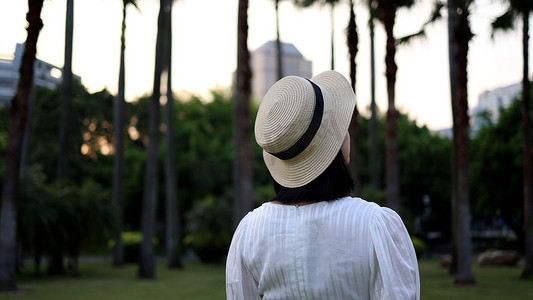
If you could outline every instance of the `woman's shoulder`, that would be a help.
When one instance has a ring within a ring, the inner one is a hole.
[[[381,221],[386,222],[396,222],[401,221],[400,216],[393,210],[387,207],[378,204],[374,202],[368,201],[364,199],[355,197],[347,197],[333,202],[337,206],[336,210],[342,211],[344,213],[348,213],[352,215],[363,216],[369,219],[370,223],[373,223]]]
[[[382,208],[376,203],[357,197],[346,197],[332,202],[333,205],[337,204],[341,209],[346,210],[356,210],[361,212],[374,213]]]

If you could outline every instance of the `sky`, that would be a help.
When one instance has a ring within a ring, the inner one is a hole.
[[[172,85],[174,90],[207,97],[209,90],[229,87],[236,64],[238,0],[175,0],[173,8],[173,30]],[[399,47],[396,56],[398,69],[396,87],[396,105],[399,110],[407,114],[419,124],[434,130],[452,127],[448,71],[447,26],[444,19],[427,28],[427,37]],[[82,77],[83,84],[92,92],[106,88],[113,93],[117,91],[122,11],[122,0],[74,0],[73,72]],[[474,38],[470,43],[468,89],[470,110],[477,105],[479,95],[485,91],[520,82],[522,71],[522,44],[519,24],[515,31],[497,34],[491,39],[490,23],[505,8],[494,0],[477,0],[470,19]],[[127,11],[126,44],[126,97],[129,102],[152,92],[156,30],[159,0],[138,0],[138,9],[130,6]],[[292,1],[280,1],[280,40],[295,45],[305,58],[312,61],[314,75],[330,69],[331,53],[330,43],[331,21],[329,8],[318,5],[305,9],[293,7]],[[38,40],[37,57],[59,67],[63,67],[66,0],[45,0],[41,16],[44,24]],[[22,0],[0,0],[0,57],[9,57],[14,53],[16,43],[24,43],[26,36],[26,22],[27,2]],[[357,76],[356,95],[358,108],[362,114],[368,115],[370,100],[370,41],[368,29],[368,15],[366,6],[361,3],[355,6],[359,39],[359,51],[357,55]],[[251,52],[276,37],[274,0],[249,0],[248,21],[249,31],[248,46]],[[334,10],[335,69],[349,78],[349,63],[345,32],[349,17],[348,1],[342,1]],[[399,37],[416,32],[429,16],[433,4],[433,0],[419,0],[417,5],[409,10],[398,10],[394,34]],[[385,33],[382,25],[377,23],[375,32],[376,102],[381,113],[387,110],[385,67]]]

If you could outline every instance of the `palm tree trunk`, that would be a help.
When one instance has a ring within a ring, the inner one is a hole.
[[[399,170],[398,147],[398,130],[397,125],[398,113],[395,107],[395,84],[397,67],[395,61],[396,44],[393,32],[395,20],[396,9],[391,0],[382,3],[381,15],[387,35],[386,58],[385,57],[386,67],[387,86],[388,98],[388,108],[386,118],[386,196],[387,206],[398,212],[400,207],[399,190]]]
[[[457,8],[454,0],[448,0],[448,47],[449,53],[448,57],[449,61],[450,91],[453,124],[457,124],[456,115],[457,117],[456,100],[456,81],[457,63],[455,59],[456,47],[454,35],[457,29]],[[451,206],[452,246],[452,262],[450,263],[449,274],[456,274],[457,268],[457,226],[459,223],[458,216],[455,212],[457,203],[457,141],[457,127],[453,126],[453,131],[451,155]]]
[[[234,130],[235,150],[233,170],[234,182],[234,215],[233,224],[235,228],[244,215],[253,208],[253,199],[252,156],[250,137],[251,133],[250,110],[250,104],[251,80],[252,74],[249,62],[249,53],[247,44],[248,30],[247,20],[248,0],[239,0],[238,13],[237,70],[237,80],[234,107]]]
[[[469,180],[469,124],[467,90],[467,66],[468,44],[472,36],[468,18],[469,15],[467,7],[463,7],[457,18],[457,30],[455,34],[456,49],[455,58],[457,63],[456,82],[456,123],[454,124],[457,133],[456,140],[457,149],[456,154],[457,166],[457,201],[455,213],[458,221],[455,234],[457,243],[457,271],[455,279],[455,284],[466,285],[471,285],[476,283],[472,272],[472,251],[470,227]]]
[[[72,61],[73,27],[74,9],[73,0],[67,0],[66,13],[65,38],[65,43],[64,64],[62,72],[62,86],[60,126],[59,154],[58,159],[58,169],[57,174],[59,184],[67,178],[67,169],[69,153],[69,130],[70,108],[72,100]],[[48,267],[48,273],[52,275],[61,275],[65,273],[65,269],[63,263],[63,239],[59,238],[53,246],[52,253]]]
[[[356,57],[358,50],[358,39],[356,23],[356,19],[353,0],[350,0],[350,16],[347,28],[347,41],[350,58],[350,77],[352,88],[356,93]],[[350,139],[351,143],[350,162],[350,167],[351,173],[354,179],[359,179],[359,155],[358,151],[359,139],[359,113],[356,104],[350,125]],[[353,196],[358,195],[359,191],[355,188]]]
[[[529,59],[528,46],[529,37],[528,33],[529,29],[529,12],[526,8],[522,13],[523,19],[523,69],[522,92],[522,113],[523,147],[523,180],[524,202],[524,217],[525,239],[525,262],[523,271],[521,275],[521,279],[528,279],[533,277],[533,201],[531,175],[532,168],[531,153],[531,132],[530,101],[530,89],[528,63]]]
[[[332,2],[330,4],[331,12],[330,10],[331,16],[330,15],[331,23],[331,70],[334,70],[335,68],[334,53],[334,12],[335,4],[336,3]]]
[[[379,171],[378,154],[379,152],[378,147],[377,136],[378,132],[377,121],[377,108],[375,98],[375,61],[374,38],[374,25],[373,14],[372,1],[368,1],[369,9],[369,17],[370,45],[370,59],[371,99],[370,110],[371,108],[370,131],[370,177],[372,189],[376,192],[379,188]]]
[[[71,99],[72,67],[72,52],[73,30],[73,0],[67,0],[65,36],[65,52],[64,65],[62,73],[62,95],[60,127],[60,145],[58,161],[58,179],[61,180],[67,177],[67,170],[69,134],[69,114]]]
[[[171,75],[172,39],[172,22],[171,18],[172,14],[172,0],[166,0],[166,5],[168,8],[165,20],[166,35],[164,72],[166,72],[166,92],[165,119],[166,123],[165,140],[166,144],[165,161],[166,203],[166,249],[167,267],[170,269],[181,269],[183,266],[181,259],[180,237],[178,200],[176,188],[177,184],[175,158],[174,133],[174,124],[173,120],[174,104]]]
[[[158,189],[158,146],[159,134],[161,82],[162,66],[164,51],[164,6],[164,0],[160,0],[160,7],[158,21],[158,29],[156,43],[154,80],[153,93],[150,102],[149,113],[150,117],[149,126],[149,142],[147,154],[142,215],[141,225],[142,233],[141,254],[139,266],[139,278],[144,279],[151,279],[155,278],[154,254],[153,243],[155,214],[156,210]]]
[[[113,266],[122,266],[124,263],[124,252],[122,238],[122,180],[123,143],[124,141],[124,125],[123,125],[125,98],[125,42],[126,14],[127,2],[123,0],[123,17],[121,31],[121,38],[120,61],[119,73],[118,92],[114,104],[114,116],[115,148],[113,182],[113,201],[116,211],[116,220],[114,236],[116,242],[113,249]]]
[[[33,85],[34,69],[34,63],[36,52],[36,47],[39,34],[43,24],[40,16],[43,4],[43,0],[29,0],[27,18],[28,23],[26,43],[20,68],[20,77],[16,93],[11,103],[10,114],[10,124],[8,136],[8,142],[6,154],[4,178],[2,188],[2,198],[0,214],[0,257],[0,291],[17,290],[15,273],[17,252],[17,188],[19,184],[21,151],[28,109],[28,99]]]
[[[27,170],[27,158],[30,140],[31,131],[31,127],[33,123],[33,118],[35,102],[35,86],[33,83],[28,102],[28,111],[26,125],[26,129],[24,135],[23,141],[21,158],[20,167],[20,172],[23,173]]]
[[[276,42],[277,54],[277,76],[278,80],[282,78],[283,77],[282,60],[282,48],[280,39],[279,12],[279,0],[275,0],[276,21],[276,34],[277,38]]]

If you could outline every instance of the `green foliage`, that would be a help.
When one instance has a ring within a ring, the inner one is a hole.
[[[386,201],[386,195],[385,190],[375,190],[370,187],[370,185],[365,185],[362,189],[361,193],[361,197],[368,200],[376,203],[382,206],[384,206]]]
[[[400,190],[402,210],[402,215],[411,216],[421,215],[424,209],[422,200],[425,194],[430,196],[432,209],[440,213],[432,214],[431,229],[449,233],[450,199],[450,183],[451,141],[430,132],[426,126],[419,127],[414,120],[410,120],[406,114],[400,113],[398,120],[400,173]],[[358,178],[360,195],[367,200],[375,202],[381,205],[385,204],[385,192],[383,188],[375,191],[370,187],[370,142],[369,133],[370,119],[361,118],[359,148],[351,150],[359,152],[359,168],[360,178]],[[385,128],[384,117],[379,117],[378,122],[378,141],[380,186],[383,186],[385,171]],[[406,223],[411,224],[413,220],[403,219]]]
[[[112,204],[109,191],[103,188],[92,180],[86,180],[80,186],[64,183],[60,185],[56,183],[45,184],[45,175],[38,166],[34,166],[24,173],[21,180],[18,223],[19,221],[19,239],[26,252],[32,254],[37,261],[44,255],[49,255],[55,250],[65,253],[74,258],[78,258],[82,246],[97,247],[104,245],[111,234],[115,219],[114,215],[115,211]]]
[[[76,211],[85,211],[87,204],[74,207],[64,204],[70,201],[78,203],[80,198],[88,199],[103,193],[100,202],[108,201],[112,175],[113,157],[112,96],[106,91],[90,94],[81,85],[75,85],[72,109],[69,163],[69,183],[58,191],[55,184],[59,135],[59,109],[60,89],[50,90],[40,88],[36,90],[35,114],[31,129],[28,165],[31,170],[40,170],[31,184],[26,184],[28,198],[33,200],[28,209],[27,223],[42,224],[33,228],[51,230],[52,220],[60,220],[66,224],[57,230],[56,238],[60,240],[75,233],[81,236],[91,234],[90,229],[82,230],[83,222],[94,223],[98,221],[64,217]],[[208,249],[225,248],[231,236],[231,228],[233,176],[233,110],[232,95],[223,91],[213,91],[209,100],[194,96],[175,99],[174,126],[179,209],[187,243],[192,247]],[[422,214],[422,197],[427,194],[431,196],[433,209],[440,212],[432,223],[439,229],[448,230],[450,141],[431,134],[427,128],[418,126],[404,114],[399,119],[400,162],[402,205],[413,215]],[[140,213],[142,205],[148,122],[148,98],[144,97],[135,102],[126,104],[126,137],[124,154],[122,214],[124,230],[134,231],[140,229]],[[368,120],[361,117],[359,146],[357,150],[360,156],[360,190],[365,199],[383,204],[384,190],[373,191],[370,187]],[[254,198],[256,207],[271,198],[274,193],[270,175],[263,162],[262,151],[251,135],[253,158]],[[159,154],[159,198],[157,220],[164,221],[164,143],[161,143]],[[379,118],[379,134],[380,178],[383,183],[384,167],[384,119]],[[251,103],[252,125],[258,108],[257,103]],[[5,109],[0,111],[0,118],[4,119],[8,117]],[[0,152],[5,151],[0,133]],[[162,237],[164,231],[157,229],[156,236]],[[39,233],[27,233],[28,237],[36,237]],[[71,247],[75,253],[77,242]],[[7,123],[0,122],[0,127]]]
[[[430,132],[426,126],[421,127],[417,126],[415,121],[409,120],[405,114],[398,119],[399,141],[400,176],[400,192],[404,207],[411,213],[415,215],[421,215],[424,207],[422,199],[425,195],[429,195],[431,200],[431,207],[433,211],[438,213],[432,214],[430,224],[435,227],[430,229],[446,232],[449,230],[450,210],[451,146],[450,140]]]
[[[186,217],[188,234],[185,237],[184,242],[186,246],[191,247],[203,262],[221,262],[228,250],[231,241],[232,231],[231,207],[228,197],[215,197],[208,195],[206,198],[196,201]]]
[[[411,236],[411,240],[412,240],[415,251],[417,257],[420,258],[422,254],[424,254],[426,251],[426,246],[425,242],[421,239],[417,237]]]
[[[112,173],[112,164],[105,160],[105,155],[112,153],[112,110],[113,98],[106,90],[89,95],[84,87],[77,82],[73,80],[73,96],[71,106],[71,114],[69,120],[69,138],[68,175],[69,181],[81,184],[83,180],[89,178],[106,187],[110,187],[110,180]],[[56,87],[53,91],[42,87],[36,87],[35,91],[34,112],[31,125],[28,129],[30,132],[27,165],[40,165],[46,176],[46,182],[49,183],[56,180],[57,174],[57,162],[59,138],[60,98],[61,86]]]
[[[122,240],[123,244],[124,256],[124,262],[129,263],[135,263],[139,262],[140,256],[140,252],[142,240],[142,233],[139,231],[127,231],[121,233]],[[115,239],[110,239],[108,243],[108,248],[111,249],[115,246]],[[152,241],[154,246],[157,246],[159,243],[157,237],[153,237]]]
[[[132,230],[140,229],[141,211],[144,187],[144,177],[146,157],[146,151],[142,148],[132,143],[124,149],[123,162],[123,191],[124,195],[122,199],[123,219],[125,229]]]
[[[201,198],[208,193],[216,195],[224,193],[227,188],[232,186],[233,137],[232,118],[232,104],[229,98],[220,93],[212,93],[213,100],[204,104],[201,99],[194,97],[190,100],[177,102],[175,106],[177,116],[174,129],[176,136],[177,167],[180,187],[182,191],[187,193],[186,198]]]
[[[494,124],[489,123],[478,132],[471,142],[471,179],[472,209],[476,217],[480,219],[491,217],[500,213],[505,220],[516,232],[520,233],[523,215],[522,170],[522,139],[521,116],[521,101],[516,101],[506,110],[501,112],[498,122]]]

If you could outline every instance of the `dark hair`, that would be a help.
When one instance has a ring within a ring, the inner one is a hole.
[[[281,185],[274,180],[274,188],[277,194],[269,201],[276,201],[285,204],[292,204],[301,202],[316,201],[332,201],[349,195],[354,188],[354,182],[340,150],[339,152],[328,168],[320,175],[308,184],[301,187],[293,188],[288,188]]]

